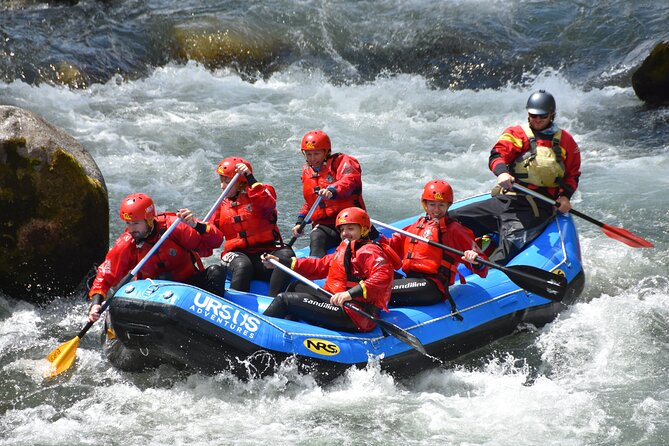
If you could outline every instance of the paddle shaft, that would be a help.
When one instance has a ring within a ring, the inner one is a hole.
[[[270,263],[299,280],[306,284],[315,290],[319,291],[329,297],[334,295],[314,282],[298,273],[290,268],[273,259],[270,259]],[[369,314],[363,310],[345,301],[344,306],[373,321],[378,322],[379,319]]]
[[[420,241],[453,253],[464,257],[464,252],[440,243],[430,240],[426,238],[392,226],[374,219],[370,219],[371,223]],[[478,257],[477,256],[476,261],[490,267],[500,269],[504,271],[505,267]]]
[[[237,182],[241,175],[240,173],[236,173],[221,194],[215,203],[206,215],[203,222],[208,222],[218,208],[222,202],[227,196],[232,188]]]
[[[75,358],[77,348],[80,341],[95,323],[90,320],[79,333],[79,334],[69,341],[62,344],[55,349],[47,356],[47,360],[52,364],[50,371],[44,375],[47,378],[52,378],[70,368]],[[156,251],[159,247],[171,234],[178,224],[182,222],[182,218],[178,217],[162,235],[156,243],[144,257],[138,263],[119,283],[116,288],[117,290],[126,284],[135,277],[148,260]],[[230,182],[205,218],[205,222],[209,220],[223,200],[228,194],[238,179],[240,174],[238,172]],[[100,314],[104,313],[116,296],[116,292],[112,291],[108,299],[102,303],[100,310]]]
[[[560,203],[533,190],[516,183],[513,183],[513,188],[532,196],[545,202],[559,207]],[[591,217],[587,215],[581,213],[577,211],[572,208],[569,212],[574,215],[583,219],[600,227],[608,226],[606,224]]]
[[[545,202],[559,207],[560,203],[533,190],[516,183],[513,183],[513,188],[532,196]],[[581,213],[577,211],[572,208],[569,212],[574,215],[583,219],[600,227],[604,227],[608,225],[591,217],[587,215]]]
[[[551,300],[558,301],[562,300],[567,290],[567,283],[565,278],[541,269],[527,265],[517,265],[509,267],[503,266],[477,256],[476,261],[480,263],[502,271],[515,283],[522,288],[529,291]],[[399,233],[406,236],[453,253],[458,255],[463,256],[464,252],[401,229],[384,223],[377,220],[371,219],[372,223]]]
[[[375,322],[389,333],[401,341],[409,345],[421,353],[427,355],[425,348],[417,337],[397,326],[389,322],[376,317],[353,305],[348,302],[344,302],[344,306],[364,317]],[[324,289],[314,282],[298,273],[290,268],[271,258],[270,261],[273,265],[314,289],[323,293],[330,298],[333,294]]]
[[[629,246],[637,248],[643,247],[652,248],[654,244],[636,235],[625,229],[609,225],[595,219],[572,208],[569,212],[574,215],[600,227],[606,235],[628,245]],[[535,191],[514,182],[513,188],[525,193],[552,205],[559,207],[560,203]]]
[[[151,249],[138,263],[119,283],[115,289],[119,289],[133,279],[150,258],[162,244],[170,235],[182,220],[181,218],[177,218],[170,226]],[[115,291],[110,297],[103,302],[100,310],[100,314],[104,313],[116,296]],[[81,339],[92,326],[95,323],[90,320],[77,336]]]
[[[298,230],[297,229],[298,234],[301,234],[304,228],[310,221],[313,214],[320,203],[322,199],[322,195],[318,195],[314,203],[311,207],[304,219],[300,224]],[[293,236],[287,244],[288,247],[292,247],[296,240],[297,240],[298,236]]]
[[[115,289],[119,289],[133,279],[150,258],[170,235],[182,220],[180,217],[175,220],[151,249],[140,261],[119,283]],[[208,221],[236,183],[240,177],[240,173],[236,173],[205,217],[204,222]],[[110,297],[103,302],[100,311],[100,315],[107,309],[116,296],[114,292]],[[92,326],[94,322],[89,321],[83,328],[77,336],[81,339]]]

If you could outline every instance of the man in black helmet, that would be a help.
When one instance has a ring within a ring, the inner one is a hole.
[[[497,176],[497,185],[493,190],[491,198],[451,211],[449,215],[471,229],[477,237],[493,232],[499,232],[499,246],[489,259],[496,262],[505,264],[542,231],[546,222],[554,215],[556,208],[531,196],[513,191],[512,186],[514,182],[553,198],[560,204],[556,211],[566,214],[571,208],[570,199],[577,188],[580,175],[580,151],[572,136],[565,130],[558,128],[554,121],[556,113],[556,103],[554,97],[543,89],[529,96],[526,107],[528,113],[527,124],[508,127],[493,147],[489,159],[489,168]]]

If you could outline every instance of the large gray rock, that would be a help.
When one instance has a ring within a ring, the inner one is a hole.
[[[35,302],[44,301],[54,296],[73,291],[95,264],[102,260],[109,246],[109,214],[107,190],[101,173],[96,163],[84,147],[68,134],[31,112],[17,107],[0,106],[0,253],[0,289],[11,296]]]
[[[632,85],[636,95],[642,100],[651,104],[656,104],[669,103],[669,42],[662,42],[655,47],[641,65],[634,73],[632,77]]]

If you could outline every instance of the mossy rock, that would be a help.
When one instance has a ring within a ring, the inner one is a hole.
[[[642,100],[651,104],[660,104],[669,102],[669,42],[662,42],[656,46],[638,69],[634,73],[632,77],[632,85],[636,95]]]
[[[0,289],[11,296],[35,302],[41,302],[52,297],[69,293],[76,289],[94,265],[101,262],[109,246],[109,213],[107,189],[98,167],[84,147],[68,134],[29,111],[15,107],[0,106],[0,248],[3,254],[0,258]]]
[[[256,28],[252,24],[232,23],[224,23],[214,17],[205,17],[173,26],[174,53],[177,58],[196,61],[211,69],[229,66],[236,66],[241,71],[248,72],[256,70],[265,70],[278,56],[285,46],[278,38],[269,34],[268,30]]]
[[[83,89],[87,88],[90,82],[84,72],[79,67],[68,62],[62,62],[56,66],[54,65],[50,65],[54,76],[53,82],[62,85],[75,89]]]

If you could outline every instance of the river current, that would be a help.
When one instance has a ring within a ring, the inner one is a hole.
[[[163,0],[159,1],[3,2],[0,7],[0,103],[30,109],[71,134],[91,152],[107,183],[111,213],[110,238],[114,241],[124,227],[116,215],[121,198],[138,190],[152,195],[160,211],[188,207],[203,217],[220,192],[214,166],[225,156],[240,155],[252,162],[257,179],[277,187],[280,229],[287,235],[301,201],[299,141],[306,130],[323,129],[331,136],[334,148],[356,156],[362,164],[365,200],[372,217],[388,223],[421,212],[420,191],[427,179],[442,178],[452,183],[457,199],[489,191],[495,180],[487,168],[488,151],[505,127],[525,120],[524,104],[532,91],[543,88],[557,97],[557,123],[575,136],[583,157],[581,184],[572,201],[574,208],[608,224],[623,227],[655,243],[655,249],[634,249],[604,235],[598,227],[577,219],[587,284],[580,299],[545,328],[521,327],[518,333],[444,366],[401,381],[380,371],[374,363],[321,386],[288,364],[275,376],[243,382],[224,372],[213,376],[181,372],[166,366],[144,373],[121,373],[106,361],[99,345],[99,325],[81,341],[72,370],[52,381],[42,381],[45,355],[82,329],[87,305],[81,295],[55,296],[53,302],[40,308],[0,293],[0,445],[166,444],[391,445],[669,445],[669,107],[650,108],[634,97],[630,77],[656,43],[669,39],[669,7],[666,2],[590,1],[324,1],[206,2]],[[171,42],[173,27],[193,21],[219,22],[258,42],[279,41],[263,63],[204,64],[177,57]],[[85,71],[86,89],[73,89],[50,81],[49,69],[65,60]]]

